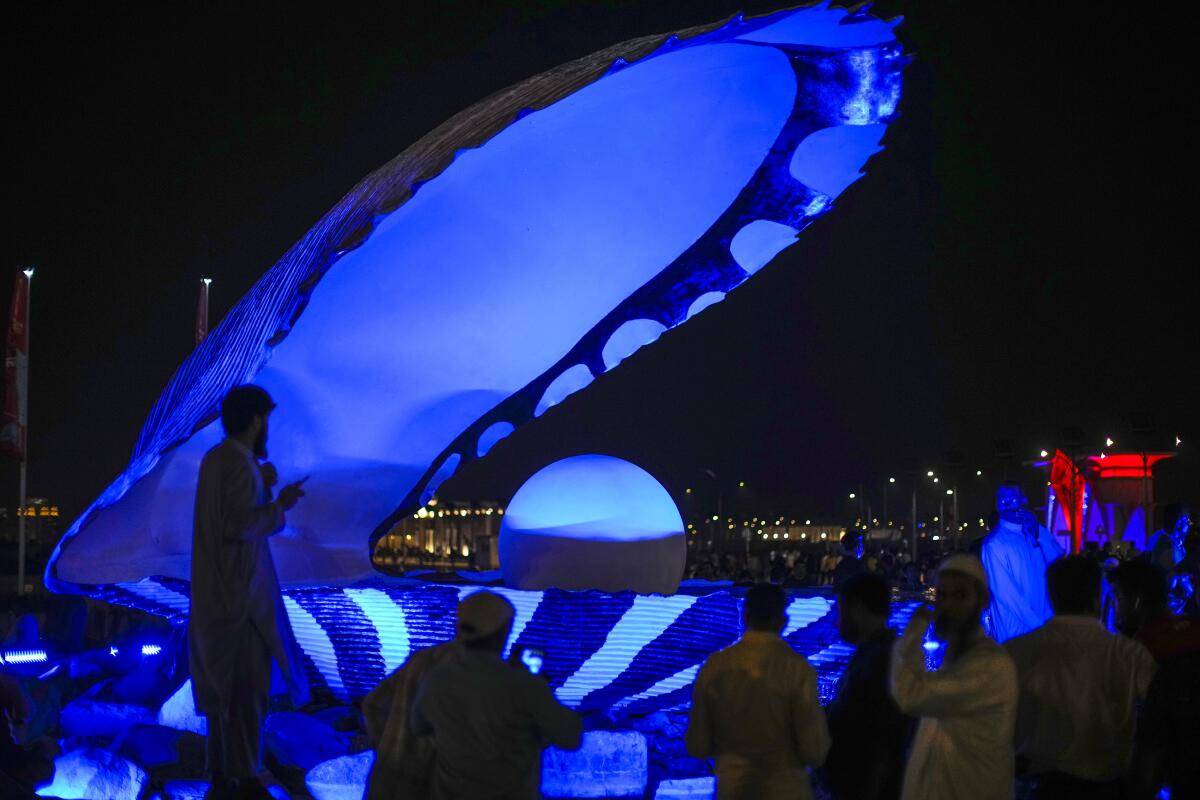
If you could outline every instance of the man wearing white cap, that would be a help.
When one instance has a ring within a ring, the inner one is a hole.
[[[937,597],[934,609],[922,608],[915,612],[892,653],[892,694],[902,712],[921,718],[906,768],[902,797],[906,800],[1010,800],[1014,794],[1014,766],[1013,737],[1018,695],[1016,671],[1010,656],[983,631],[979,618],[989,599],[987,576],[979,559],[969,555],[954,555],[943,561],[937,577]],[[934,672],[926,669],[924,639],[932,621],[934,634],[946,647],[942,668]]]
[[[478,591],[459,603],[456,637],[460,645],[421,680],[411,711],[411,731],[419,735],[432,735],[435,749],[432,797],[438,800],[487,800],[491,798],[517,800],[540,798],[541,752],[547,744],[571,750],[579,747],[583,723],[578,715],[558,702],[547,684],[518,665],[503,661],[502,653],[513,624],[514,609],[507,599],[493,592]]]

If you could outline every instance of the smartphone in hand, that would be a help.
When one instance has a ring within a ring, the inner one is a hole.
[[[526,647],[522,649],[519,657],[519,661],[531,674],[536,675],[540,674],[544,661],[544,652],[538,649]]]

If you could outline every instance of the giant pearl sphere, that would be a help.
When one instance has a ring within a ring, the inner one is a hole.
[[[504,515],[499,534],[500,569],[506,586],[526,590],[559,589],[672,594],[678,589],[686,560],[686,544],[683,521],[673,499],[658,481],[642,468],[618,458],[602,455],[579,455],[560,460],[536,472],[514,495]]]

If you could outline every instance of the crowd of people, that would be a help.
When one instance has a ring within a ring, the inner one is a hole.
[[[1041,798],[1157,798],[1165,787],[1176,797],[1200,797],[1200,627],[1188,581],[1197,554],[1187,509],[1172,510],[1148,557],[1118,559],[1096,547],[1068,557],[1031,513],[1019,486],[1004,485],[989,535],[965,551],[916,563],[897,550],[847,553],[840,542],[819,553],[777,553],[759,563],[727,556],[697,561],[693,574],[748,583],[743,604],[744,633],[736,643],[708,657],[696,677],[685,742],[690,755],[714,762],[717,800],[812,798],[812,777],[833,798],[919,800],[1013,798],[1019,776]],[[305,493],[298,482],[274,492],[275,470],[265,463],[267,424],[274,402],[261,388],[234,388],[221,407],[226,437],[202,461],[196,499],[188,647],[195,706],[208,719],[207,760],[213,800],[262,800],[271,796],[260,780],[262,731],[273,667],[277,665],[295,704],[303,704],[308,692],[267,542]],[[516,611],[502,595],[480,589],[459,602],[454,640],[415,652],[365,699],[361,710],[376,751],[367,798],[530,799],[540,797],[541,752],[548,744],[571,750],[581,743],[583,723],[521,657],[503,658]],[[833,585],[840,637],[855,649],[829,706],[821,708],[814,668],[784,640],[788,586]],[[894,587],[934,589],[934,602],[915,609],[899,636],[889,625]],[[22,708],[0,684],[7,723],[21,722]],[[941,652],[940,666],[930,667],[930,647]]]
[[[1200,796],[1194,753],[1200,722],[1200,620],[1172,612],[1170,583],[1189,558],[1189,516],[1178,514],[1151,552],[1160,558],[1111,563],[1105,582],[1099,550],[1069,558],[1034,516],[1020,487],[1007,483],[998,494],[996,515],[987,538],[939,563],[912,563],[901,551],[846,552],[841,541],[813,560],[778,554],[761,564],[720,558],[695,564],[695,574],[751,582],[744,601],[745,633],[737,643],[708,657],[695,682],[686,743],[692,756],[714,760],[718,798],[807,798],[812,768],[837,798],[1012,798],[1018,771],[1036,776],[1038,797],[1153,797],[1166,785],[1179,797]],[[231,391],[221,410],[227,439],[204,456],[197,493],[189,638],[196,707],[208,716],[212,797],[241,799],[269,797],[258,779],[261,726],[273,660],[297,697],[304,689],[266,538],[283,528],[285,514],[305,494],[298,483],[274,492],[275,472],[265,460],[268,419],[275,404],[263,389],[247,385]],[[514,618],[513,606],[498,594],[480,590],[461,601],[454,641],[417,652],[365,700],[364,717],[378,747],[368,797],[537,798],[542,750],[548,743],[567,749],[579,746],[583,724],[534,673],[501,658]],[[832,584],[839,597],[839,631],[856,650],[827,711],[819,705],[814,668],[781,638],[788,603],[783,585]],[[899,638],[888,627],[891,593],[898,576],[900,585],[935,588],[936,601],[915,611]],[[940,668],[930,670],[925,646],[931,637],[945,648]],[[1117,633],[1103,625],[1106,596]]]
[[[715,758],[719,798],[809,798],[808,769],[834,798],[1013,798],[1018,780],[1038,798],[1157,798],[1165,787],[1176,797],[1200,797],[1200,617],[1186,613],[1195,596],[1177,592],[1195,544],[1186,508],[1169,510],[1166,528],[1151,541],[1182,542],[1180,548],[1159,547],[1171,560],[1131,556],[1120,560],[1096,547],[1068,557],[1031,514],[1021,488],[1008,483],[998,492],[998,518],[974,552],[953,553],[928,572],[937,600],[915,611],[899,638],[888,626],[893,583],[884,569],[861,562],[840,581],[835,569],[840,635],[856,650],[823,717],[815,712],[809,685],[815,674],[802,657],[786,658],[779,649],[785,594],[778,581],[753,585],[745,601],[747,634],[740,643],[710,658],[697,679],[688,744],[694,755]],[[940,668],[929,668],[929,643],[943,653]]]

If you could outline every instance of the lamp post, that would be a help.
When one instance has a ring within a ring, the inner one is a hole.
[[[24,317],[24,329],[26,369],[24,393],[24,403],[19,400],[18,421],[19,434],[21,438],[21,458],[19,470],[18,560],[17,571],[17,593],[22,596],[25,592],[26,528],[24,511],[27,499],[27,468],[29,443],[28,422],[28,360],[31,347],[30,304],[32,279],[35,269],[31,267],[23,270],[26,282]]]

